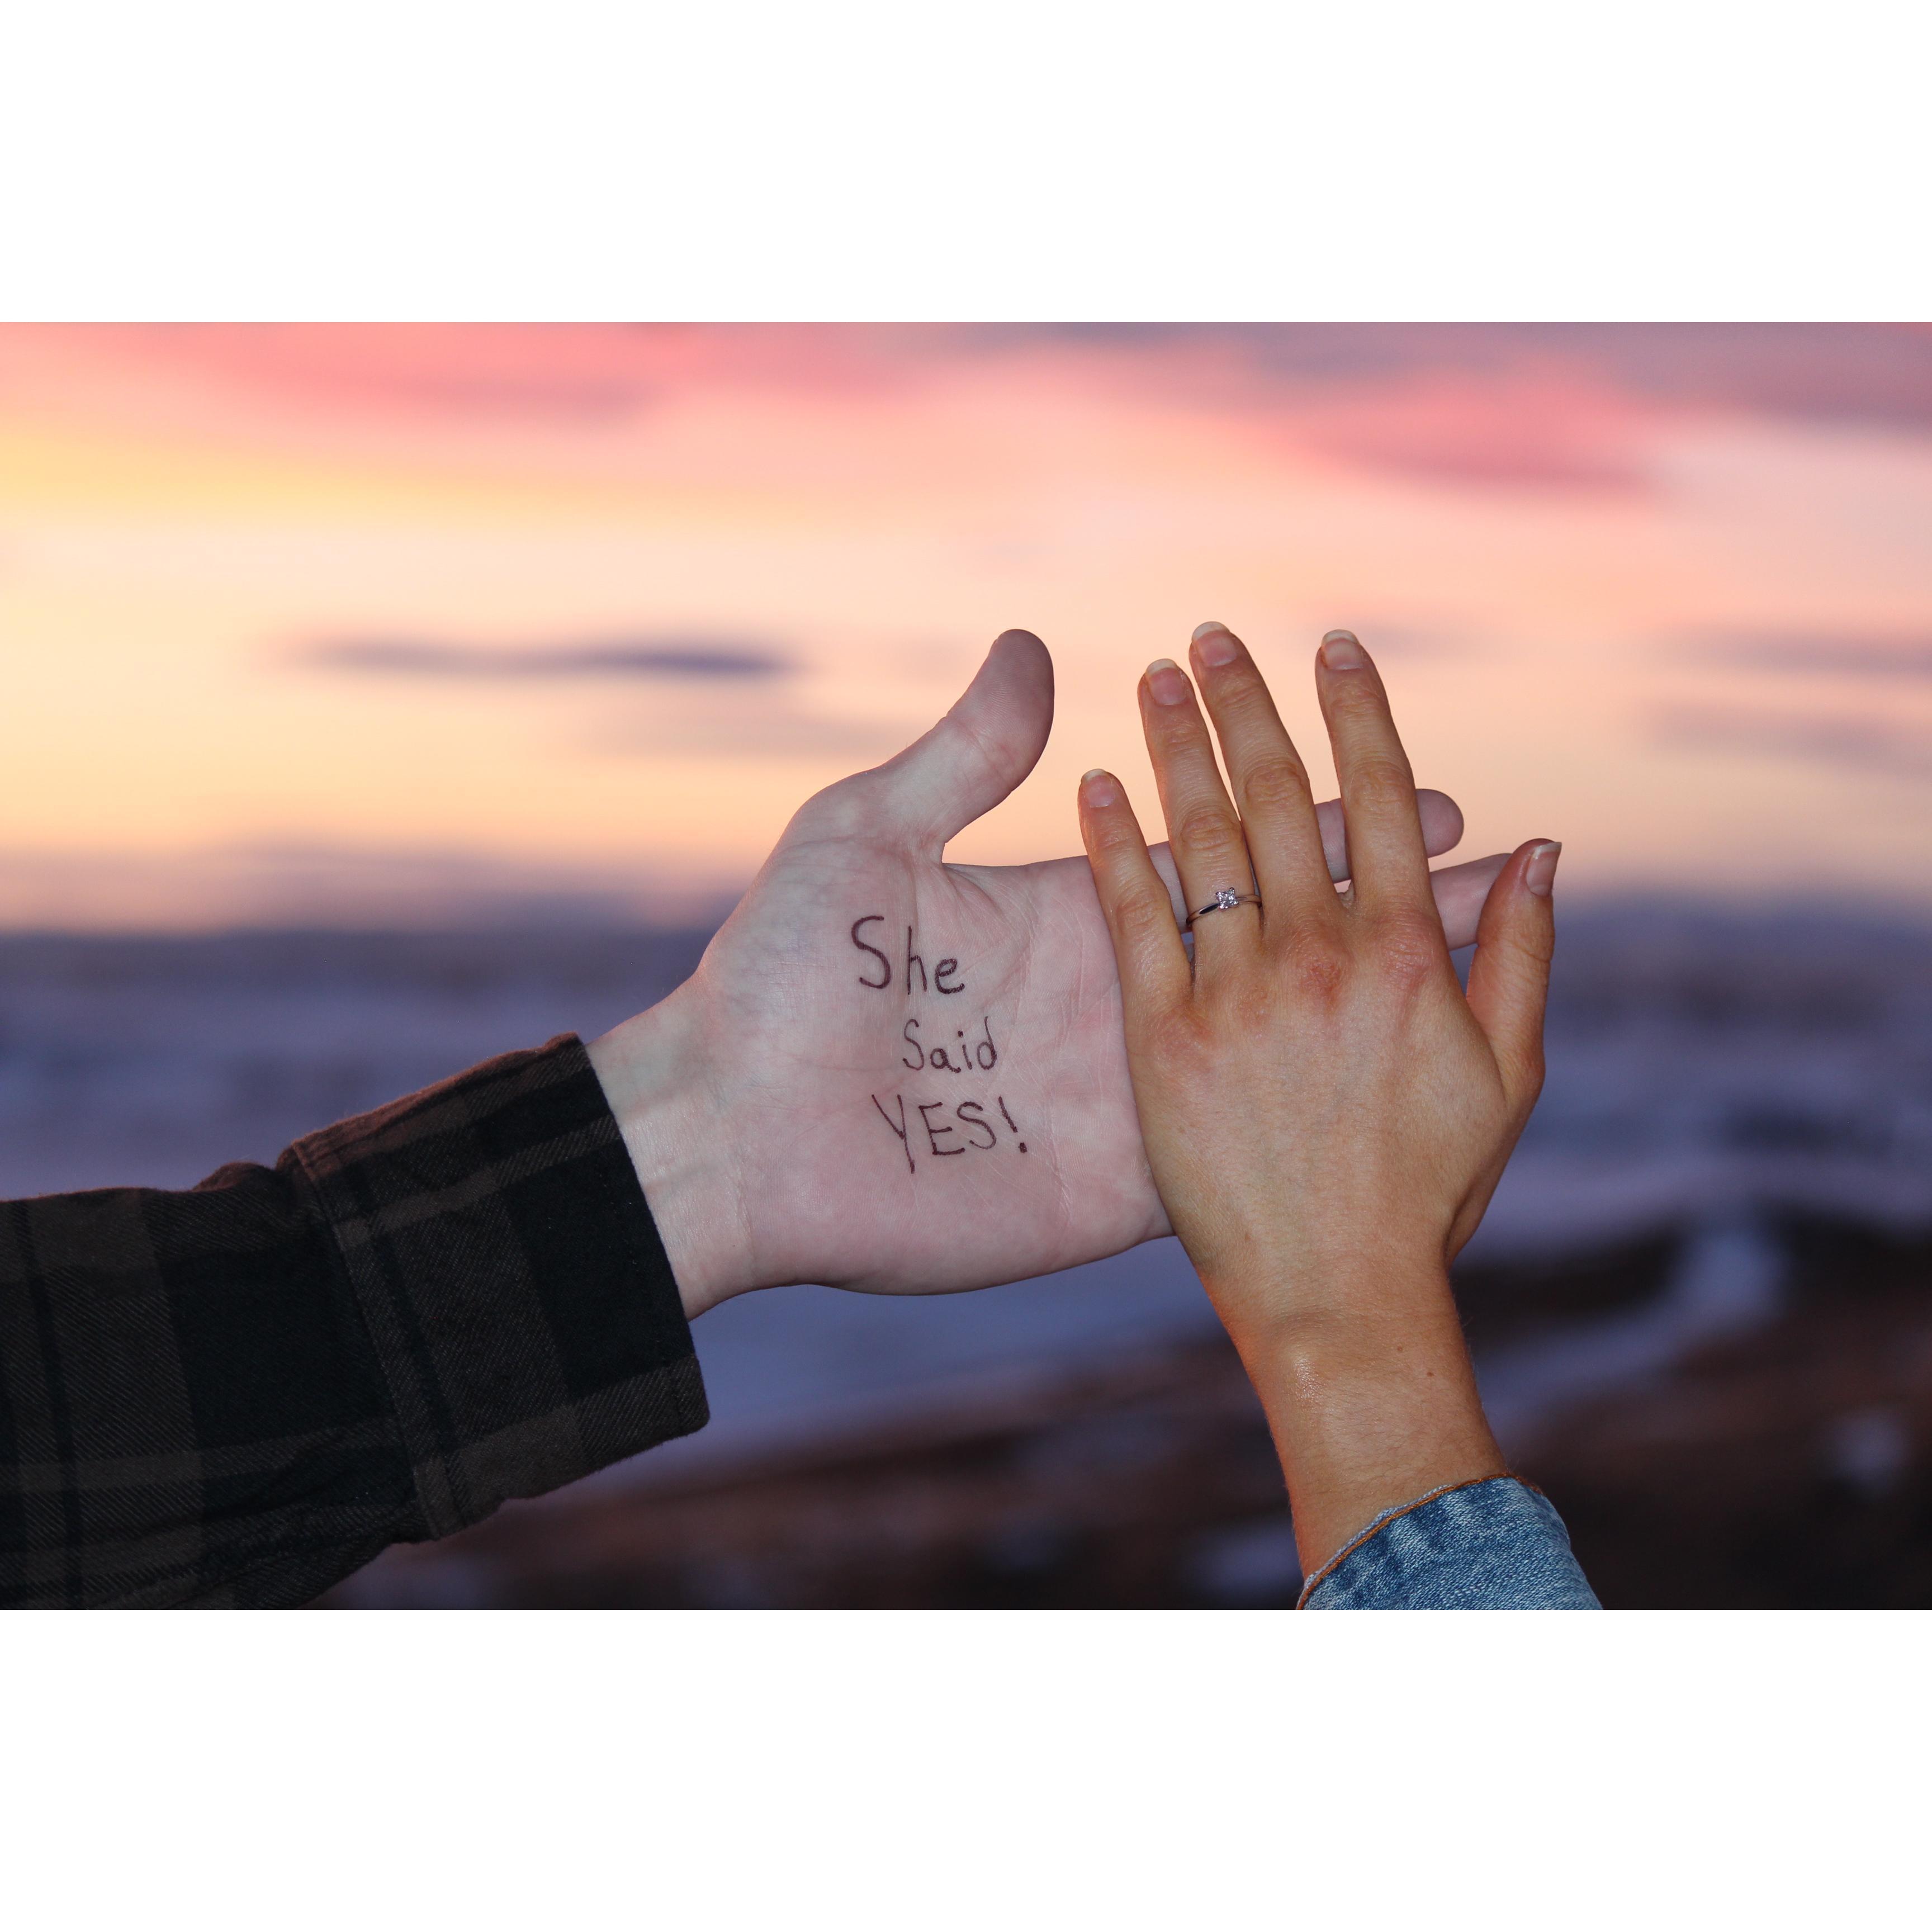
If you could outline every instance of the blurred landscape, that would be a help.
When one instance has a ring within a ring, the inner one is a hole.
[[[1544,1100],[1458,1282],[1492,1416],[1516,1466],[1556,1496],[1604,1600],[1623,1606],[1932,1604],[1932,927],[1840,912],[1714,913],[1629,901],[1564,913]],[[894,1300],[803,1288],[742,1298],[703,1318],[694,1330],[716,1418],[707,1430],[438,1544],[394,1550],[324,1600],[343,1607],[518,1605],[1272,1605],[1293,1601],[1300,1570],[1260,1412],[1177,1244],[1166,1240],[1088,1268],[973,1295]],[[130,1183],[183,1186],[231,1158],[272,1159],[294,1135],[560,1030],[593,1035],[669,990],[696,964],[706,933],[554,924],[436,932],[272,932],[189,937],[0,935],[0,1194]]]
[[[1560,837],[1562,924],[1545,1097],[1458,1281],[1486,1398],[1510,1455],[1558,1499],[1605,1600],[1634,1605],[1932,1604],[1932,326],[1802,325],[611,326],[0,326],[0,1192],[194,1180],[506,1049],[604,1029],[677,983],[802,798],[905,745],[950,704],[999,631],[1026,626],[1054,654],[1055,728],[1035,772],[948,849],[962,862],[1018,862],[1074,849],[1077,775],[1103,764],[1156,821],[1133,695],[1139,669],[1213,616],[1247,639],[1320,782],[1326,753],[1306,672],[1316,639],[1346,624],[1376,653],[1418,776],[1462,805],[1466,857]],[[1260,1414],[1183,1256],[1169,1240],[1059,1276],[937,1300],[880,1300],[805,1287],[740,1298],[697,1326],[715,1420],[702,1433],[430,1547],[395,1550],[330,1594],[332,1604],[1282,1604],[1295,1596],[1296,1553]]]

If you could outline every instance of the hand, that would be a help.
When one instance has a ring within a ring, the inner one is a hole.
[[[1220,626],[1197,632],[1192,660],[1234,790],[1231,800],[1188,678],[1166,659],[1150,668],[1139,687],[1143,724],[1180,878],[1196,907],[1254,878],[1260,900],[1199,918],[1191,964],[1170,915],[1168,896],[1118,783],[1090,772],[1080,789],[1083,832],[1120,967],[1128,1057],[1148,1160],[1168,1214],[1261,1393],[1282,1458],[1306,1569],[1311,1571],[1384,1508],[1504,1468],[1480,1408],[1448,1283],[1448,1264],[1476,1228],[1540,1088],[1542,1023],[1552,938],[1551,889],[1558,846],[1532,841],[1510,856],[1486,895],[1466,998],[1432,898],[1416,792],[1378,676],[1352,634],[1330,633],[1317,660],[1316,686],[1334,753],[1354,876],[1346,895],[1334,891],[1305,770],[1246,650]]]
[[[692,1315],[747,1288],[802,1281],[889,1292],[952,1291],[1022,1278],[1093,1260],[1168,1232],[1146,1163],[1127,1070],[1114,962],[1085,859],[993,868],[944,864],[946,842],[1009,794],[1037,761],[1052,719],[1052,668],[1044,645],[1028,632],[1000,638],[968,691],[934,729],[886,764],[836,783],[802,806],[690,982],[590,1046]],[[1436,875],[1450,938],[1464,944],[1498,859]],[[1431,850],[1448,850],[1461,835],[1460,814],[1441,794],[1421,795]],[[1322,824],[1334,866],[1346,869],[1340,807],[1323,806]]]

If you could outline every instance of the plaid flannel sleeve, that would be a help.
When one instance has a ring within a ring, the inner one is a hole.
[[[565,1035],[298,1141],[273,1168],[231,1165],[188,1192],[117,1189],[0,1204],[0,1604],[16,1606],[290,1606],[307,1602],[394,1541],[431,1539],[704,1424],[706,1402],[675,1281],[616,1124],[580,1042]]]

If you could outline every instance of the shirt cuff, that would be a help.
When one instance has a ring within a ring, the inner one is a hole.
[[[410,1460],[427,1538],[442,1537],[482,1519],[507,1499],[540,1494],[705,1424],[709,1410],[677,1286],[617,1126],[580,1041],[566,1034],[538,1049],[505,1055],[371,1113],[340,1122],[295,1142],[282,1160],[313,1188],[374,1342]]]
[[[1513,1477],[1499,1477],[1450,1486],[1383,1513],[1309,1580],[1298,1606],[1312,1610],[1474,1609],[1591,1610],[1601,1607],[1575,1560],[1561,1516],[1541,1492]]]

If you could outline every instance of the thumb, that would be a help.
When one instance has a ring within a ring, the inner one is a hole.
[[[903,836],[938,853],[952,837],[1004,800],[1030,772],[1046,747],[1054,714],[1054,676],[1051,658],[1043,643],[1030,632],[1010,629],[998,636],[968,689],[942,718],[914,744],[862,778],[875,809]]]
[[[1555,933],[1552,890],[1560,844],[1543,839],[1527,843],[1511,855],[1487,896],[1478,926],[1476,951],[1470,968],[1468,993],[1470,1009],[1490,1040],[1513,1112],[1520,1120],[1526,1118],[1540,1090],[1544,1076],[1543,1028]]]

